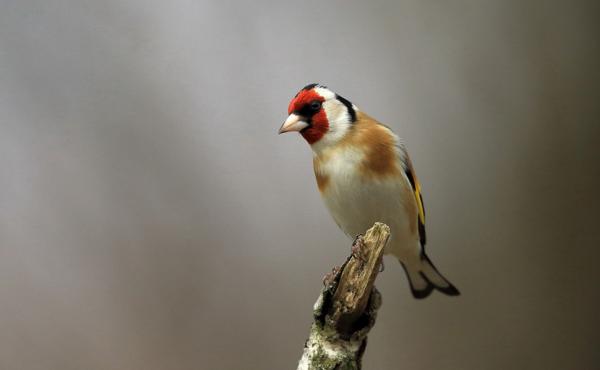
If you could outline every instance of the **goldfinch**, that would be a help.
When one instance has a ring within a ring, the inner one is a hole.
[[[384,252],[397,258],[405,270],[413,296],[419,299],[427,297],[434,289],[451,296],[460,295],[459,291],[439,272],[425,253],[425,214],[420,185],[405,147],[400,139],[390,129],[361,111],[348,100],[319,84],[309,84],[300,90],[291,101],[288,108],[288,116],[278,133],[299,132],[309,144],[313,152],[313,165],[318,189],[327,208],[335,221],[345,234],[352,238],[368,229],[377,221],[386,223],[391,228],[391,237]]]

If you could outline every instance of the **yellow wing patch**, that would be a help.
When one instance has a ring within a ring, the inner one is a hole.
[[[421,190],[421,186],[414,172],[410,159],[407,158],[406,163],[405,173],[408,178],[413,190],[418,208],[418,228],[421,245],[425,245],[426,241],[425,222],[425,212],[423,200]]]
[[[419,213],[419,219],[422,224],[425,224],[425,214],[423,202],[421,192],[421,186],[417,179],[415,177],[415,187],[414,191],[418,207]]]

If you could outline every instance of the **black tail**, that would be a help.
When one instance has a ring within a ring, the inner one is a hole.
[[[456,296],[460,294],[457,288],[446,279],[436,268],[426,254],[423,253],[418,263],[408,265],[402,264],[404,268],[408,278],[413,296],[417,299],[422,299],[430,295],[433,290],[435,289],[449,296]]]

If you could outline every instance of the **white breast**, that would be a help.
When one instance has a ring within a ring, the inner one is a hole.
[[[326,160],[320,162],[315,169],[328,179],[327,184],[321,194],[324,201],[332,216],[341,229],[351,238],[363,233],[377,221],[385,223],[390,226],[392,235],[386,252],[395,254],[399,257],[407,253],[411,254],[415,251],[415,242],[419,236],[410,230],[405,203],[407,199],[414,201],[414,199],[407,197],[405,192],[410,191],[410,185],[405,178],[391,177],[384,179],[367,179],[359,173],[360,164],[363,158],[363,154],[350,148],[344,148],[328,155]]]

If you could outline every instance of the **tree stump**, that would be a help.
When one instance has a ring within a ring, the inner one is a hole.
[[[382,223],[376,223],[362,236],[358,236],[352,246],[352,254],[340,268],[334,268],[324,281],[325,285],[313,308],[314,321],[297,370],[333,370],[360,369],[362,357],[366,347],[368,333],[375,323],[377,311],[381,305],[381,295],[373,285],[381,266],[384,248],[390,235],[390,228]]]

